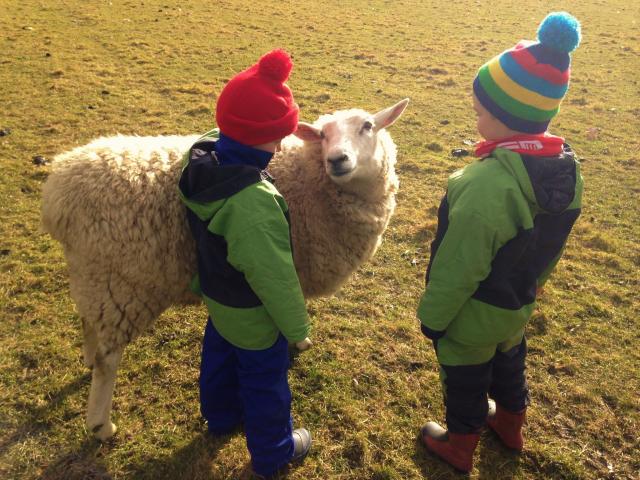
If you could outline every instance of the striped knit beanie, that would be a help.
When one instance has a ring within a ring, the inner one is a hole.
[[[510,129],[523,133],[536,134],[545,132],[551,119],[558,113],[561,102],[568,89],[570,73],[570,54],[579,44],[581,38],[580,25],[577,19],[565,12],[552,12],[542,22],[537,31],[538,42],[522,41],[513,48],[495,57],[480,68],[473,85],[474,93],[482,105],[495,117]]]

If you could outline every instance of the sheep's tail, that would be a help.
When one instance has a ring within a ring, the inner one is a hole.
[[[48,233],[55,239],[64,244],[64,232],[68,230],[69,214],[64,201],[65,193],[58,185],[60,180],[56,173],[52,173],[44,184],[42,192],[41,221],[41,229]]]
[[[63,161],[76,152],[72,151],[56,156],[52,164],[52,171],[43,186],[42,193],[41,218],[41,228],[55,239],[64,245],[68,245],[73,236],[77,234],[72,228],[72,220],[78,213],[79,201],[78,196],[80,192],[74,178],[81,173],[79,169],[69,168],[68,162]]]

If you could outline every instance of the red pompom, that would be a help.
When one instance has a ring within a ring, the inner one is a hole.
[[[288,53],[280,48],[269,52],[260,58],[259,63],[259,70],[260,74],[266,76],[283,83],[287,80],[292,69],[293,63]]]

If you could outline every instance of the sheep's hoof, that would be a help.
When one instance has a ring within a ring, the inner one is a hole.
[[[117,427],[112,422],[108,421],[107,423],[97,425],[91,428],[91,430],[95,438],[99,440],[104,442],[113,436],[117,432]]]

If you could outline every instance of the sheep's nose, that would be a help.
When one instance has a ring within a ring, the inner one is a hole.
[[[333,167],[334,166],[338,166],[348,160],[348,156],[345,154],[341,155],[339,155],[334,157],[328,158],[329,163],[331,163]]]
[[[341,176],[345,175],[350,172],[352,168],[348,154],[338,154],[327,159],[330,166],[330,174],[333,176]]]

